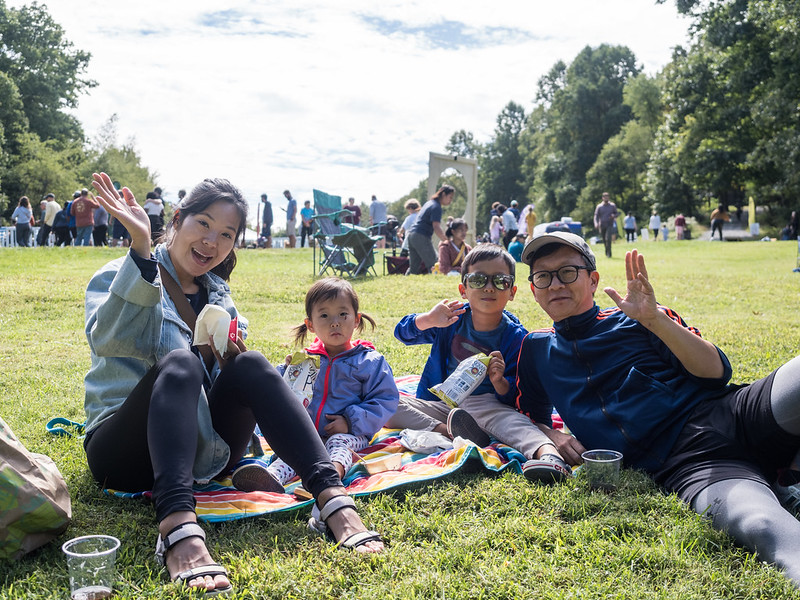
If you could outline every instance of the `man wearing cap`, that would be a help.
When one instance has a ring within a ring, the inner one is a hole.
[[[608,192],[604,192],[600,203],[598,204],[594,213],[594,227],[599,230],[600,236],[603,241],[605,249],[605,255],[610,258],[612,255],[611,247],[613,239],[614,229],[614,224],[618,214],[616,205],[610,201],[610,196]]]
[[[739,543],[757,552],[763,560],[777,564],[796,585],[800,585],[800,522],[782,507],[771,486],[777,480],[785,486],[796,482],[800,445],[800,356],[793,359],[768,376],[747,386],[728,385],[732,368],[724,353],[684,322],[675,312],[657,303],[642,256],[636,250],[626,253],[627,292],[624,297],[611,287],[603,289],[617,306],[601,311],[593,297],[600,280],[592,250],[581,237],[564,231],[533,237],[523,250],[522,261],[530,266],[530,279],[535,300],[554,321],[553,327],[531,332],[523,341],[519,356],[517,409],[526,414],[543,414],[553,404],[575,437],[548,429],[549,423],[541,424],[564,458],[576,465],[585,449],[609,448],[623,453],[626,466],[647,470],[659,485],[675,493],[699,513],[711,517],[713,527],[729,532]],[[791,488],[775,487],[779,493],[787,493]]]

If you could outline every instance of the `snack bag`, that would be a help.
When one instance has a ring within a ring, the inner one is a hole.
[[[454,409],[474,391],[483,380],[488,370],[488,365],[491,358],[485,354],[479,353],[461,361],[451,375],[442,383],[429,388],[431,392]]]
[[[284,372],[283,377],[297,397],[302,401],[303,406],[307,408],[311,401],[313,393],[313,385],[319,369],[320,363],[320,359],[318,355],[309,355],[301,350],[291,355],[290,361]]]

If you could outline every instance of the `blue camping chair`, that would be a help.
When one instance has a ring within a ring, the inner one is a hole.
[[[352,214],[341,206],[341,197],[328,194],[315,189],[313,191],[316,215],[312,219],[314,223],[314,267],[316,276],[322,276],[330,271],[337,276],[351,278],[369,275],[377,275],[374,268],[374,246],[382,237],[370,235],[367,229],[345,223],[343,218]]]

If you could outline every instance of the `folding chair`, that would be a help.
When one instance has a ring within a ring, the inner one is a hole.
[[[321,276],[330,268],[337,270],[333,265],[338,263],[344,270],[346,263],[341,254],[334,252],[333,236],[343,233],[341,218],[345,212],[350,215],[349,211],[343,210],[341,206],[341,197],[328,194],[319,190],[313,189],[315,210],[316,214],[312,217],[314,248],[313,253],[314,269],[315,275]],[[320,251],[319,259],[317,255],[318,247]]]
[[[377,276],[374,266],[375,262],[375,245],[383,236],[371,236],[365,228],[344,224],[345,231],[332,238],[337,250],[341,250],[347,255],[352,256],[356,264],[355,268],[348,272],[348,277],[355,277],[372,275]]]

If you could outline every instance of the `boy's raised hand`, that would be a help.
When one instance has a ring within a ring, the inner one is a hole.
[[[417,315],[415,319],[415,324],[419,330],[424,330],[436,327],[440,328],[449,326],[457,322],[458,319],[465,311],[464,307],[465,303],[459,300],[443,300],[435,305],[429,312]]]
[[[489,354],[490,360],[487,370],[487,374],[497,393],[502,396],[509,392],[510,385],[504,376],[505,368],[505,362],[500,351],[494,351]]]

